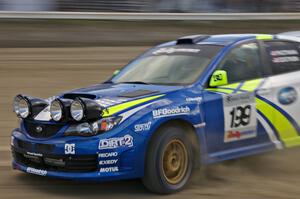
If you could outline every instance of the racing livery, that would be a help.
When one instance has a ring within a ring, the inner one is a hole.
[[[154,47],[117,72],[106,82],[86,88],[69,91],[44,100],[26,95],[16,95],[14,102],[14,111],[20,119],[20,126],[12,131],[11,145],[13,156],[13,168],[18,170],[37,175],[80,180],[97,180],[101,181],[140,178],[149,190],[159,193],[172,193],[182,189],[188,181],[193,169],[205,164],[209,164],[275,149],[281,149],[300,145],[300,114],[299,109],[300,77],[300,37],[283,34],[276,35],[258,34],[237,34],[235,35],[199,35],[189,36]]]

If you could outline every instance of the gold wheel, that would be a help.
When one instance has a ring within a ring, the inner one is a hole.
[[[163,154],[163,163],[162,161],[163,166],[163,170],[164,176],[168,183],[173,184],[178,184],[184,177],[186,173],[188,166],[188,154],[185,146],[182,141],[178,139],[174,139],[169,142],[166,147]]]

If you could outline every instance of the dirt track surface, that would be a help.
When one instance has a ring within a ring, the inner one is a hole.
[[[214,165],[195,172],[191,181],[184,191],[170,196],[159,196],[148,193],[139,180],[135,180],[101,183],[84,183],[53,179],[25,174],[11,169],[9,148],[10,138],[10,131],[16,126],[17,120],[12,111],[12,98],[19,93],[24,93],[39,97],[47,97],[66,90],[98,83],[108,77],[113,71],[126,63],[132,58],[143,51],[146,47],[100,47],[96,48],[60,48],[0,49],[0,125],[1,129],[0,140],[0,198],[29,198],[34,199],[51,198],[161,198],[210,199],[300,199],[300,178],[299,155],[300,149],[295,148],[285,151],[279,151]]]

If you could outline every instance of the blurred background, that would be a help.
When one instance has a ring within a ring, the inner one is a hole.
[[[0,10],[39,11],[52,11],[56,10],[61,11],[105,11],[140,12],[296,12],[300,10],[300,5],[299,0],[0,0]]]
[[[300,30],[300,18],[291,20],[284,19],[272,20],[272,14],[264,20],[240,20],[239,15],[235,15],[234,20],[165,20],[125,20],[121,18],[117,20],[90,20],[25,18],[1,18],[3,11],[23,11],[106,12],[147,13],[151,12],[178,13],[229,13],[276,13],[283,13],[292,12],[299,15],[300,7],[300,0],[0,0],[0,155],[0,198],[68,198],[98,198],[102,197],[115,198],[161,198],[148,193],[143,187],[138,180],[107,183],[81,183],[31,176],[12,170],[10,164],[10,131],[17,126],[17,119],[12,110],[12,101],[14,96],[20,93],[45,98],[67,90],[99,83],[105,80],[117,69],[123,66],[132,59],[152,46],[163,42],[173,40],[185,35],[202,34],[248,33],[278,33],[287,31]],[[254,156],[207,167],[195,173],[191,184],[181,193],[163,198],[210,199],[226,198],[237,199],[299,199],[300,191],[300,174],[299,159],[300,149],[295,148],[290,150]]]

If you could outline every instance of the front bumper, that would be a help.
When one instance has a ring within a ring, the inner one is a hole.
[[[137,159],[139,156],[134,144],[131,146],[127,145],[116,147],[108,147],[101,149],[99,144],[100,140],[108,140],[111,138],[105,137],[106,138],[94,137],[88,138],[68,137],[45,140],[38,140],[27,137],[26,134],[21,133],[20,130],[14,130],[12,134],[12,148],[13,160],[12,164],[14,169],[37,175],[54,177],[78,180],[98,180],[100,181],[115,180],[137,178],[141,177],[143,172],[143,166]]]

